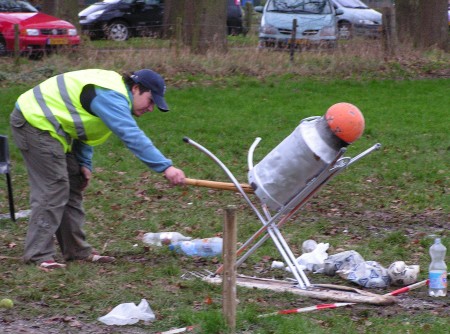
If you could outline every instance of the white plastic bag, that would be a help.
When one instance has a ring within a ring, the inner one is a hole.
[[[329,256],[324,262],[324,268],[323,273],[330,276],[334,276],[337,270],[344,271],[348,270],[351,268],[365,261],[361,255],[357,252],[353,250],[349,250],[351,251],[346,251]]]
[[[406,286],[417,282],[417,277],[420,271],[420,265],[408,265],[403,261],[396,261],[390,265],[387,270],[389,276],[391,280],[391,284],[397,286]]]
[[[124,303],[117,306],[113,309],[106,315],[97,319],[107,325],[129,325],[134,324],[141,320],[146,321],[150,321],[155,320],[155,316],[148,303],[145,299],[142,299],[139,305],[137,306],[133,303]]]
[[[346,279],[361,286],[368,288],[384,288],[390,286],[390,279],[387,270],[376,261],[365,261],[346,269],[335,271],[341,278]]]
[[[302,254],[301,256],[296,259],[297,263],[299,264],[301,268],[305,270],[314,271],[323,266],[324,262],[328,257],[327,251],[329,247],[329,243],[318,243],[312,252]],[[288,268],[285,269],[289,272]]]

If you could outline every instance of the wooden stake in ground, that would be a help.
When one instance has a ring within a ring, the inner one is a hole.
[[[230,204],[225,211],[225,215],[223,231],[223,265],[224,267],[222,284],[223,292],[222,290],[223,298],[223,313],[225,317],[225,320],[231,331],[231,333],[235,333],[236,323],[236,245],[237,239],[236,214],[235,216],[236,207]]]

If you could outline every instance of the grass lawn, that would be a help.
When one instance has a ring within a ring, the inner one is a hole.
[[[303,118],[323,115],[332,104],[345,101],[357,105],[365,116],[366,128],[362,138],[347,148],[351,158],[376,143],[382,143],[382,148],[356,163],[322,189],[282,230],[295,255],[300,256],[302,241],[310,238],[330,244],[329,255],[346,250],[356,250],[367,260],[377,261],[385,267],[397,260],[422,266],[418,280],[426,279],[429,261],[428,248],[438,235],[450,249],[449,190],[449,79],[403,80],[314,80],[288,75],[259,78],[239,75],[210,81],[206,84],[174,85],[168,87],[167,100],[172,112],[148,114],[138,120],[141,127],[167,156],[191,178],[229,182],[221,169],[205,155],[181,140],[187,136],[209,149],[229,168],[240,182],[247,183],[247,152],[256,137],[263,138],[254,155],[255,164],[291,133]],[[179,277],[188,270],[216,269],[221,260],[183,257],[164,248],[146,248],[139,239],[143,232],[177,231],[195,238],[221,235],[225,208],[231,204],[237,205],[238,239],[242,243],[262,225],[239,194],[193,187],[171,188],[161,176],[148,170],[114,137],[106,143],[96,148],[94,159],[94,179],[85,194],[86,230],[91,244],[106,253],[118,257],[117,264],[110,265],[71,263],[65,271],[44,272],[20,262],[27,223],[25,218],[13,223],[6,219],[0,220],[0,298],[12,298],[16,305],[12,310],[0,310],[0,328],[18,319],[70,319],[57,322],[60,332],[69,333],[71,324],[79,322],[78,332],[88,332],[89,324],[96,324],[97,333],[131,333],[130,327],[109,329],[95,320],[119,304],[147,299],[157,317],[155,322],[131,326],[138,333],[149,333],[197,324],[201,333],[227,333],[221,311],[221,289],[198,280],[183,280]],[[387,307],[364,305],[305,314],[258,318],[259,314],[323,303],[285,293],[247,289],[238,287],[237,333],[444,333],[450,325],[448,298],[431,299],[423,288],[400,297],[400,303]],[[289,277],[288,273],[269,269],[273,260],[283,260],[269,239],[240,269],[246,274],[279,278]],[[11,141],[12,175],[17,210],[28,210],[27,175],[19,152]],[[0,133],[10,135],[8,119],[16,97],[32,85],[28,84],[0,88]],[[339,278],[309,274],[312,282],[356,286]],[[0,188],[0,213],[8,213],[6,186]],[[381,294],[392,291],[395,287],[370,291]]]

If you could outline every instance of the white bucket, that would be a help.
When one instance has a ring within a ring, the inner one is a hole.
[[[314,178],[323,171],[326,166],[332,162],[339,152],[346,144],[334,135],[330,130],[324,117],[315,117],[303,120],[297,128],[276,147],[261,161],[252,168],[248,174],[249,183],[253,188],[257,197],[272,210],[277,210],[281,207],[286,204],[296,195]]]

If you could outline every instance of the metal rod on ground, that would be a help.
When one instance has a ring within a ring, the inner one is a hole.
[[[223,298],[223,313],[225,317],[225,320],[232,334],[235,333],[236,325],[236,244],[237,240],[236,208],[234,205],[229,205],[225,211],[225,215],[223,231],[223,264],[224,268],[222,284],[223,292],[222,290]]]

